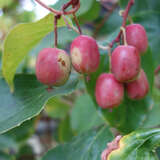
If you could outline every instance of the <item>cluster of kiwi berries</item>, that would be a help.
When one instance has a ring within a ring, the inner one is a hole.
[[[140,55],[146,51],[148,44],[147,36],[145,30],[142,25],[136,24],[131,24],[126,27],[126,33],[127,45],[120,45],[113,51],[111,59],[111,69],[112,73],[102,73],[99,77],[96,83],[96,87],[95,94],[98,105],[103,108],[111,108],[119,105],[123,99],[124,93],[124,86],[126,87],[128,95],[131,99],[140,99],[144,97],[148,93],[149,87],[147,78],[140,64]],[[56,48],[46,48],[41,51],[40,52],[37,58],[36,65],[36,75],[38,80],[49,87],[56,86],[60,86],[65,84],[69,77],[71,70],[71,63],[76,71],[79,73],[88,75],[96,71],[99,65],[100,61],[100,55],[97,43],[93,38],[85,35],[81,35],[72,41],[70,51],[70,55],[63,50]]]
[[[147,94],[149,90],[149,86],[147,78],[145,73],[141,67],[141,57],[140,57],[147,49],[148,45],[148,41],[147,37],[146,32],[143,26],[139,24],[130,24],[132,25],[128,25],[125,29],[126,33],[126,38],[127,44],[125,45],[120,45],[116,48],[114,50],[111,57],[111,69],[112,73],[104,73],[100,75],[96,83],[96,89],[95,93],[97,102],[100,107],[105,108],[112,108],[119,105],[122,102],[124,94],[124,89],[125,87],[129,98],[133,100],[138,100],[144,98]]]

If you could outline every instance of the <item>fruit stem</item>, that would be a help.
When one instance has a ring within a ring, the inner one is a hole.
[[[68,7],[72,5],[73,10],[78,4],[79,6],[80,2],[79,0],[70,0],[69,2],[63,5],[62,10],[65,15],[66,11],[65,11]],[[78,20],[75,14],[75,12],[72,13],[72,14],[77,27],[79,31],[80,36],[82,33]]]
[[[77,27],[79,31],[80,36],[82,33],[82,31],[77,18],[75,14],[76,13],[73,13],[73,17]]]
[[[54,44],[55,48],[57,48],[58,40],[57,27],[58,19],[62,18],[61,17],[61,15],[55,15],[54,18]]]
[[[126,31],[124,27],[119,28],[121,29],[123,36],[123,41],[125,46],[129,45],[127,43],[126,35]]]
[[[130,0],[128,3],[128,4],[125,10],[123,10],[125,11],[121,13],[123,18],[122,27],[126,28],[124,27],[126,27],[126,23],[128,16],[129,12],[131,8],[134,4],[135,0]],[[112,48],[114,44],[119,42],[121,38],[122,32],[122,30],[120,30],[120,31],[116,38],[109,44],[110,48]]]

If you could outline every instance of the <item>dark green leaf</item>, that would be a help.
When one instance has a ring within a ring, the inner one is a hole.
[[[74,138],[71,142],[63,145],[61,145],[49,151],[43,158],[43,160],[100,160],[100,156],[102,152],[106,146],[106,144],[112,140],[113,138],[112,134],[111,133],[108,129],[109,128],[103,128],[97,131],[90,131],[87,133]]]
[[[160,5],[160,1],[158,0],[150,1],[152,0],[142,0],[144,1],[140,0],[135,0],[135,2],[133,6],[132,12],[135,13],[142,11],[146,11],[150,10],[159,11]],[[129,1],[130,0],[120,0],[120,6],[124,8],[126,7]]]
[[[28,121],[27,121],[22,124],[21,126],[14,128],[13,129],[9,131],[4,134],[2,134],[11,138],[17,142],[18,143],[22,143],[28,139],[34,132],[35,119],[33,119]]]
[[[70,121],[70,117],[68,115],[65,119],[60,122],[58,130],[58,138],[61,143],[67,142],[71,140],[74,135],[71,127]]]
[[[78,133],[82,133],[100,125],[104,123],[104,122],[96,110],[95,104],[94,103],[89,95],[85,94],[77,98],[77,99],[72,110],[71,117],[71,122],[73,130],[77,131]]]
[[[15,92],[11,94],[10,90],[7,85],[3,79],[0,79],[0,103],[1,101],[0,108],[0,133],[2,133],[19,125],[23,122],[39,114],[44,107],[47,102],[50,98],[55,96],[67,94],[73,91],[76,87],[78,82],[77,77],[76,75],[71,75],[70,79],[68,81],[64,86],[53,88],[53,90],[48,92],[46,89],[47,87],[39,83],[34,75],[17,75],[15,78]]]
[[[3,151],[8,151],[8,154],[10,150],[17,151],[18,149],[18,145],[15,140],[11,137],[4,135],[0,135],[0,150]]]

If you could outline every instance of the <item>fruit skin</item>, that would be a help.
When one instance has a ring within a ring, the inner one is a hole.
[[[117,80],[121,82],[126,82],[134,80],[137,76],[140,70],[140,56],[136,48],[132,46],[127,45],[121,45],[116,48],[115,49],[112,54],[111,61],[111,68],[112,72]]]
[[[96,44],[96,40],[91,37],[85,35],[81,35],[79,36],[73,40],[70,51],[71,55],[72,64],[74,68],[77,72],[85,74],[89,74],[96,71],[99,65],[100,61],[100,55],[97,43]]]
[[[130,24],[132,25],[128,25],[126,28],[126,37],[128,45],[130,45],[135,46],[138,50],[140,54],[144,53],[147,49],[148,45],[148,40],[146,32],[143,26],[139,24]]]
[[[96,100],[99,106],[103,108],[112,108],[118,106],[122,102],[124,94],[124,88],[122,83],[118,82],[115,78],[113,74],[109,73],[104,73],[100,75],[96,83],[96,88],[95,92]]]
[[[38,55],[36,63],[36,74],[37,78],[40,82],[49,86],[60,86],[62,85],[68,80],[71,69],[71,63],[69,55],[63,50],[56,48],[44,48]]]
[[[138,100],[144,98],[147,94],[149,91],[149,85],[148,80],[144,71],[143,70],[142,68],[137,79],[134,81],[127,84],[126,85],[127,93],[129,98],[134,100]]]

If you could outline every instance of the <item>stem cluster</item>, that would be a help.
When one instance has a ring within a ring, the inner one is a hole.
[[[55,35],[54,37],[55,47],[57,47],[58,36],[57,33],[57,27],[58,19],[60,19],[62,15],[62,19],[63,18],[65,22],[68,27],[69,28],[73,28],[77,33],[77,30],[69,25],[69,22],[68,24],[66,17],[65,19],[65,15],[69,15],[72,14],[78,29],[79,34],[83,34],[82,33],[78,20],[76,16],[76,12],[79,10],[80,6],[80,0],[71,0],[62,6],[62,8],[59,12],[59,10],[56,10],[48,6],[40,0],[34,0],[38,3],[43,7],[45,8],[54,14],[54,31]],[[71,5],[72,7],[72,9],[68,11],[65,10],[68,9]]]

